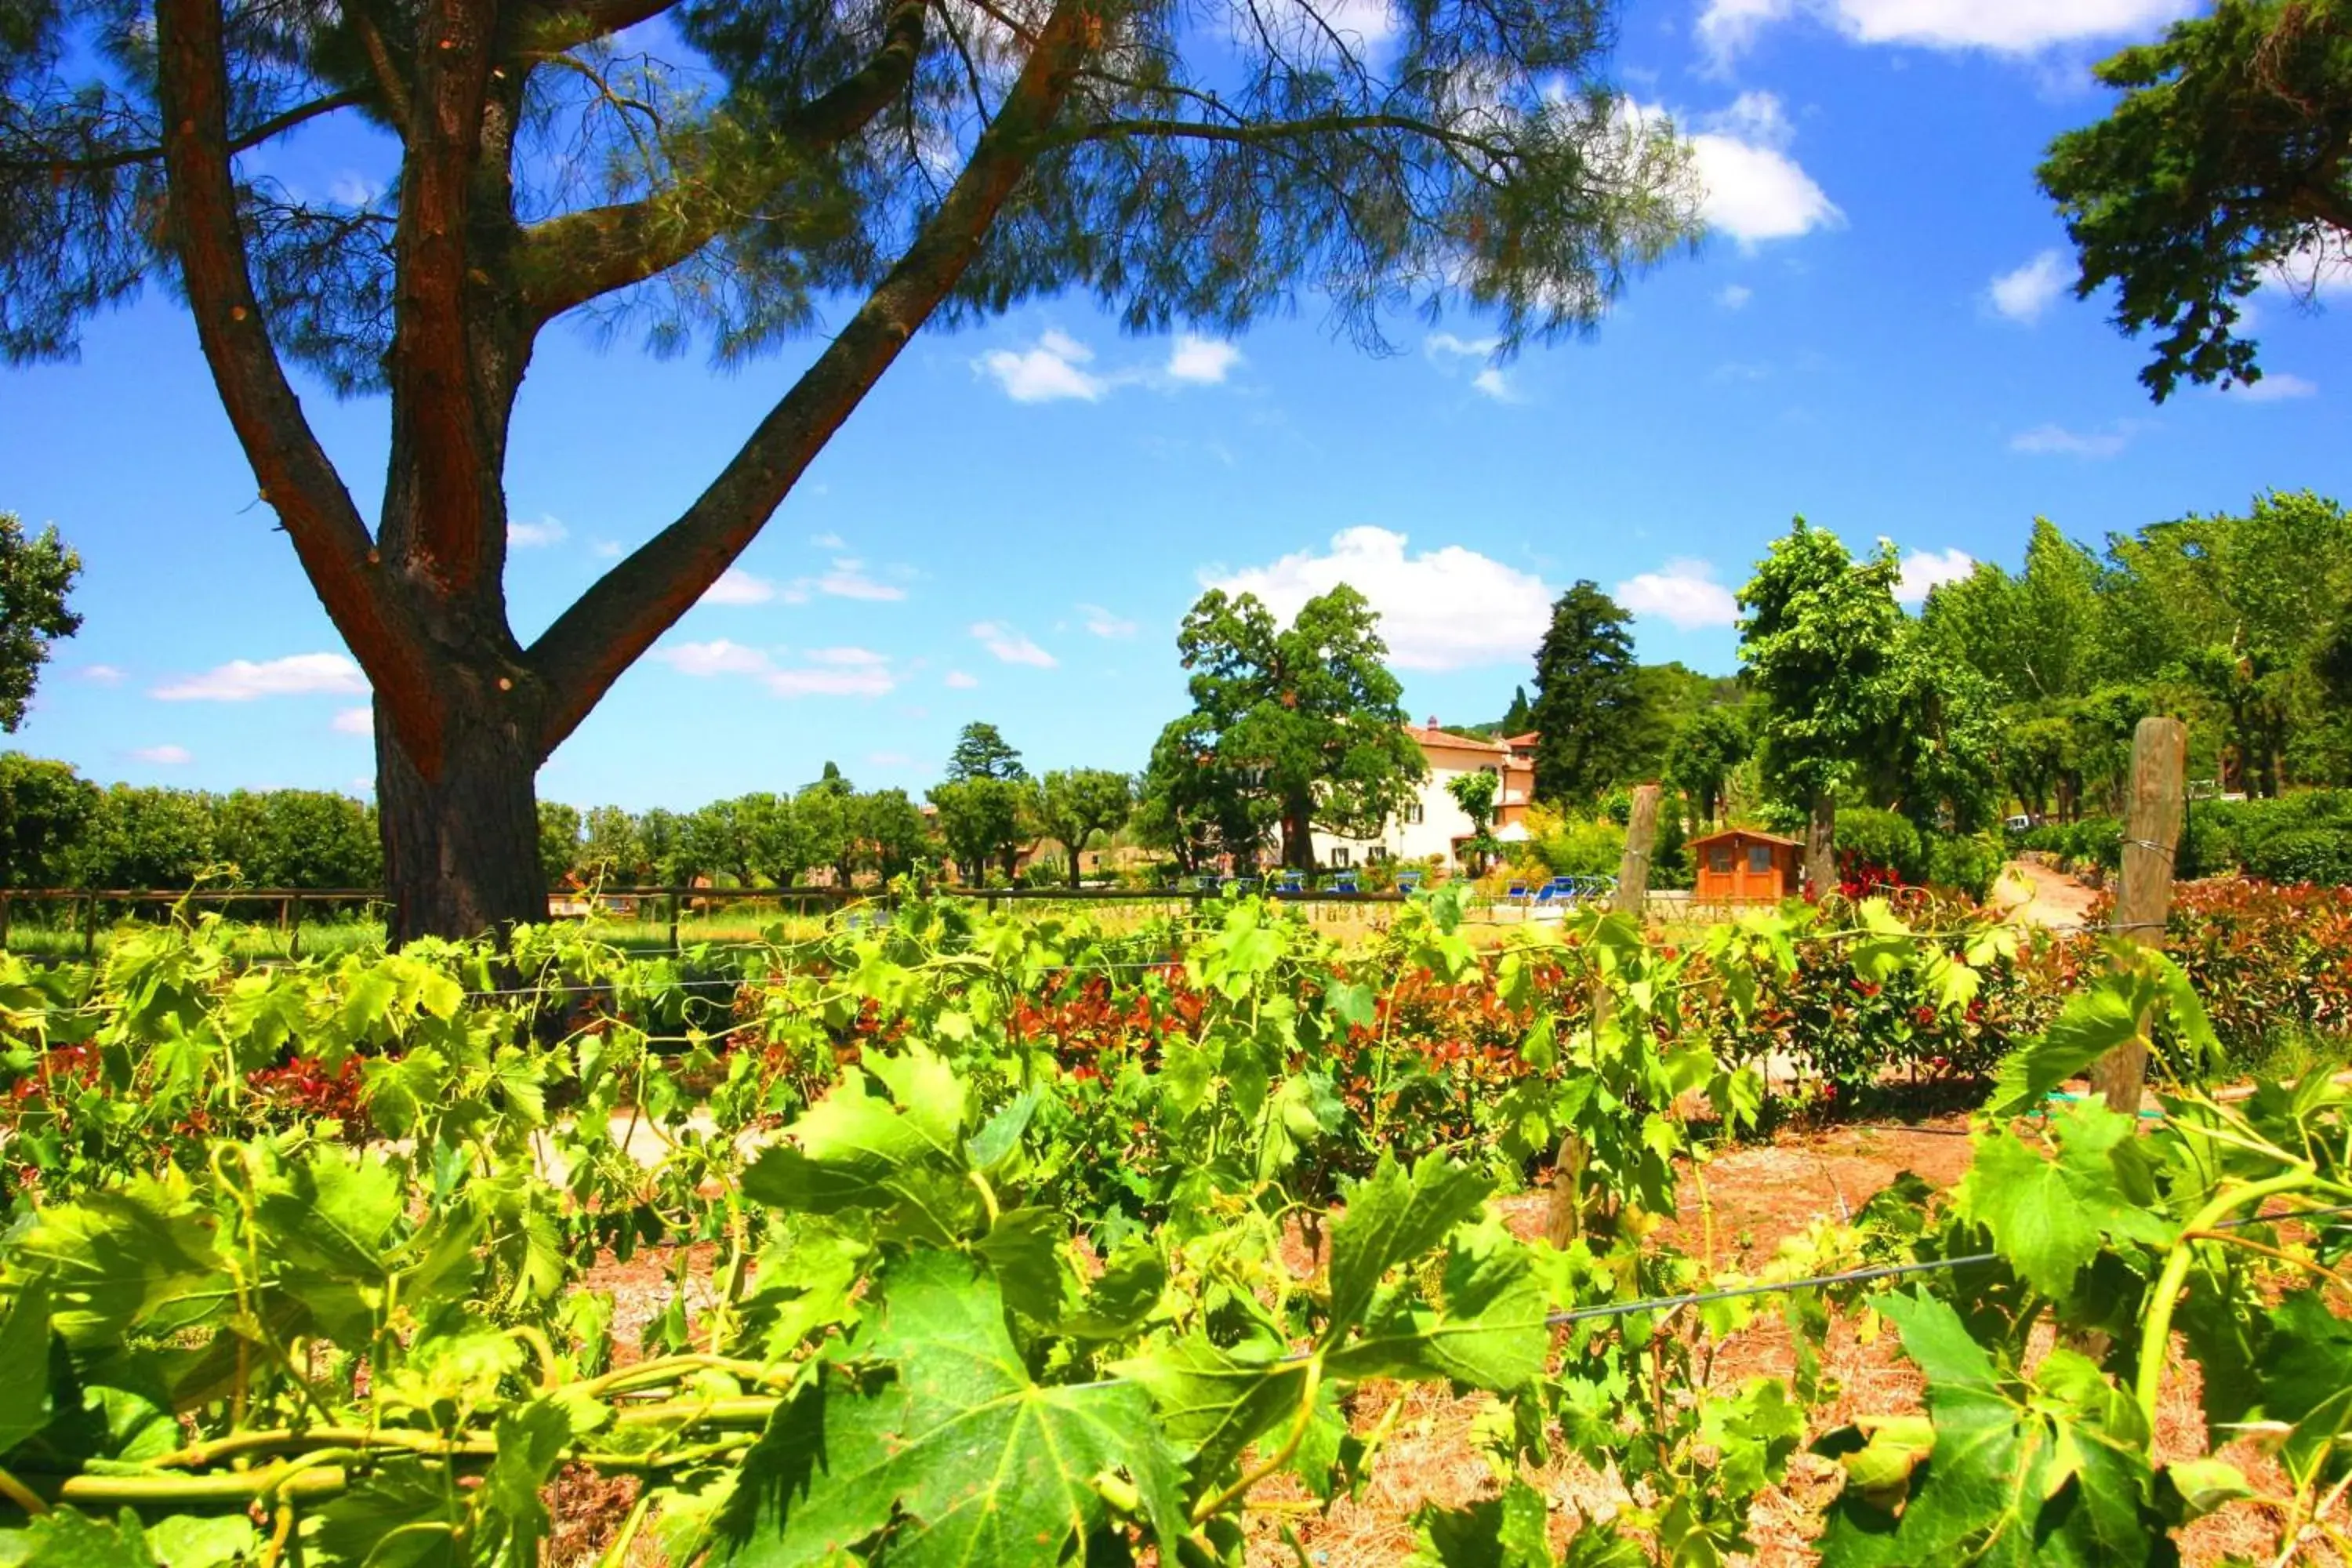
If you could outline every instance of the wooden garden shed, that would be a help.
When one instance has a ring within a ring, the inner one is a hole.
[[[1695,870],[1695,900],[1703,902],[1735,901],[1776,901],[1796,892],[1800,887],[1802,844],[1798,840],[1750,828],[1732,828],[1690,841]]]

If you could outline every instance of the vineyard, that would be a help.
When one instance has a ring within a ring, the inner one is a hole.
[[[1337,1563],[1333,1519],[1401,1491],[1382,1476],[1443,1440],[1470,1481],[1405,1487],[1384,1554],[1459,1568],[1695,1564],[1810,1549],[1822,1564],[2352,1563],[2351,1094],[2275,1046],[2280,1028],[2340,1036],[2352,1013],[2352,896],[2239,888],[2187,890],[2165,951],[1990,922],[1971,909],[1799,906],[1664,935],[1591,911],[1475,945],[1444,895],[1345,942],[1280,907],[1238,899],[1113,932],[1086,917],[910,900],[892,918],[644,959],[576,927],[525,929],[508,951],[428,942],[254,965],[208,918],[124,931],[92,966],[0,958],[0,1562],[87,1568],[268,1564]],[[1907,1099],[1975,1110],[1936,1181],[1906,1173],[1759,1246],[1709,1186],[1793,1118],[1818,1128]],[[2135,1040],[2151,1048],[2157,1092],[2137,1118],[2073,1091],[2090,1063]]]

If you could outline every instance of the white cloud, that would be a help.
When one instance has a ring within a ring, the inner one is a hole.
[[[1969,577],[1976,565],[1975,559],[1955,547],[1941,551],[1908,551],[1902,556],[1900,578],[1894,593],[1897,601],[1909,606],[1923,604],[1933,587]]]
[[[1764,26],[1802,14],[1825,22],[1856,43],[1914,46],[1948,49],[1984,49],[2022,57],[2061,44],[2145,35],[2194,9],[2194,0],[1709,0],[1696,29],[1703,47],[1719,67],[1743,50]]]
[[[984,621],[971,625],[970,633],[989,652],[1002,662],[1044,668],[1055,667],[1058,661],[1048,652],[1007,622]]]
[[[1685,631],[1733,626],[1738,620],[1738,605],[1732,591],[1716,580],[1713,565],[1704,561],[1685,558],[1672,560],[1657,572],[1642,574],[1617,584],[1612,594],[1619,603],[1637,615],[1654,616]]]
[[[620,542],[607,540],[594,542],[591,546],[592,554],[600,559],[612,560],[620,558],[624,552],[624,548]]]
[[[1076,607],[1084,618],[1085,629],[1094,636],[1106,638],[1125,638],[1133,637],[1139,629],[1135,621],[1123,618],[1098,605],[1081,604]]]
[[[1465,339],[1450,332],[1439,331],[1429,334],[1424,340],[1424,352],[1433,361],[1444,356],[1484,359],[1493,354],[1499,345],[1499,339],[1493,337]]]
[[[687,642],[657,649],[655,655],[683,674],[699,678],[740,674],[747,675],[765,673],[772,666],[766,652],[722,638],[708,642]]]
[[[194,760],[193,753],[185,748],[175,744],[163,744],[133,750],[130,754],[133,760],[152,764],[172,766],[186,764]]]
[[[698,603],[721,605],[751,605],[769,602],[776,597],[777,590],[772,583],[731,565],[723,571],[704,594]]]
[[[372,707],[363,705],[341,710],[335,714],[331,727],[339,733],[360,735],[371,735],[374,732]]]
[[[2011,321],[2029,324],[2037,321],[2073,282],[2064,255],[2057,249],[2044,249],[2021,267],[1991,279],[1987,294],[1993,310]]]
[[[2309,397],[2316,395],[2318,388],[2315,383],[2288,373],[2270,373],[2251,383],[2234,383],[2221,389],[2223,395],[2236,400],[2251,402],[2272,402]]]
[[[354,170],[345,169],[337,174],[330,182],[328,194],[334,202],[349,206],[363,206],[374,201],[383,191],[383,184]]]
[[[1496,401],[1508,403],[1520,401],[1520,396],[1514,384],[1509,382],[1506,372],[1496,366],[1487,366],[1475,375],[1471,384],[1474,389]]]
[[[719,639],[706,643],[684,643],[656,650],[656,656],[684,674],[699,678],[742,676],[756,679],[776,696],[789,698],[810,696],[883,696],[898,684],[887,656],[859,647],[835,647],[810,651],[801,665],[781,665],[765,650]]]
[[[1178,336],[1166,364],[1164,374],[1180,384],[1213,384],[1223,383],[1231,370],[1242,361],[1242,352],[1232,343],[1187,333]]]
[[[777,696],[790,698],[807,696],[880,697],[895,689],[896,679],[887,668],[861,665],[849,667],[833,666],[776,668],[765,676],[765,685]]]
[[[1753,299],[1753,289],[1738,284],[1730,284],[1719,290],[1715,297],[1717,304],[1723,309],[1735,311],[1744,309]]]
[[[163,700],[243,701],[266,697],[330,693],[362,695],[369,689],[362,673],[352,660],[341,654],[323,652],[291,656],[267,661],[233,660],[205,673],[154,689],[150,695]]]
[[[2332,235],[2315,238],[2281,260],[2273,268],[2267,286],[2283,290],[2298,300],[2314,301],[2334,295],[2352,293],[2352,236]],[[2241,326],[2248,325],[2242,304]]]
[[[1070,399],[1097,401],[1110,389],[1112,383],[1083,367],[1095,357],[1090,348],[1057,330],[1049,330],[1041,336],[1034,347],[1018,353],[1005,350],[992,351],[974,362],[977,369],[996,380],[1004,392],[1016,402],[1029,403]]]
[[[1785,150],[1794,136],[1792,128],[1774,94],[1752,91],[1741,93],[1729,107],[1699,119],[1700,131],[1689,138],[1697,175],[1706,193],[1700,211],[1710,227],[1729,236],[1745,251],[1767,241],[1800,237],[1817,228],[1842,225],[1844,215]],[[1636,111],[1647,117],[1659,111],[1643,107]]]
[[[2104,431],[2077,432],[2050,422],[2013,435],[2009,443],[2011,450],[2030,455],[2062,455],[2090,458],[2114,458],[2126,447],[2136,427],[2130,421],[2120,422]]]
[[[520,549],[549,547],[561,543],[568,537],[568,529],[561,521],[550,515],[543,515],[536,521],[510,520],[508,526],[507,537],[509,547]]]
[[[815,576],[795,579],[785,595],[789,602],[803,603],[811,594],[870,602],[895,602],[907,598],[902,587],[875,580],[866,573],[865,562],[853,558],[835,559],[830,571]]]
[[[120,685],[126,678],[126,672],[121,668],[108,664],[99,663],[80,667],[75,673],[78,679],[96,684],[107,686]]]
[[[907,753],[889,751],[877,751],[867,754],[866,761],[869,765],[887,769],[907,769],[914,766],[914,759]]]
[[[845,551],[847,547],[845,542],[839,534],[828,531],[812,535],[809,540],[810,544],[818,549],[835,552]]]
[[[1456,544],[1408,555],[1406,535],[1375,526],[1358,526],[1336,534],[1323,552],[1303,550],[1262,566],[1202,573],[1202,583],[1231,594],[1252,593],[1286,622],[1308,600],[1345,583],[1361,593],[1381,617],[1379,628],[1395,666],[1407,668],[1447,670],[1528,659],[1549,622],[1551,594],[1538,576]]]
[[[978,688],[981,683],[977,678],[963,670],[950,670],[944,678],[944,684],[952,689],[971,689]]]

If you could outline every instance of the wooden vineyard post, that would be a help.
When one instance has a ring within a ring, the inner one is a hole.
[[[674,889],[668,897],[668,948],[675,954],[680,951],[678,935],[680,898]]]
[[[84,955],[86,959],[94,957],[96,931],[98,913],[98,900],[95,892],[91,892],[85,899],[83,942]]]
[[[1622,854],[1614,904],[1616,911],[1640,921],[1645,907],[1649,874],[1663,789],[1656,783],[1639,785],[1633,794],[1624,850]]]
[[[303,908],[303,898],[298,890],[287,900],[289,937],[289,958],[299,958],[300,954],[300,936]]]
[[[1647,884],[1662,793],[1658,784],[1639,785],[1633,794],[1613,909],[1640,923],[1646,902]],[[1581,1177],[1589,1156],[1581,1138],[1572,1129],[1563,1134],[1557,1155],[1547,1224],[1547,1237],[1554,1247],[1565,1247],[1583,1233],[1584,1215]],[[1595,973],[1591,993],[1591,1023],[1597,1034],[1609,1016],[1610,994],[1604,982]]]
[[[2141,720],[2136,730],[2132,756],[2130,796],[2113,920],[2118,932],[2139,943],[2160,944],[2168,911],[2175,849],[2183,825],[2186,727],[2176,719],[2151,716]],[[2145,1020],[2139,1037],[2094,1064],[2090,1077],[2093,1090],[2114,1110],[2137,1115],[2146,1073]]]
[[[0,891],[0,951],[5,951],[7,944],[11,914],[9,895],[4,891]]]

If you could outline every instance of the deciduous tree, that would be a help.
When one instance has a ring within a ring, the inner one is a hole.
[[[1194,709],[1162,733],[1173,766],[1212,770],[1216,778],[1199,782],[1193,797],[1211,802],[1226,795],[1208,815],[1238,827],[1253,815],[1241,807],[1243,796],[1261,796],[1280,830],[1282,864],[1307,871],[1316,868],[1312,834],[1318,827],[1350,837],[1374,837],[1408,800],[1427,768],[1419,747],[1406,732],[1401,685],[1387,668],[1377,614],[1357,590],[1342,584],[1305,603],[1287,628],[1254,595],[1209,590],[1187,616],[1177,639]]]
[[[927,321],[966,321],[1068,289],[1101,299],[1132,326],[1233,331],[1309,289],[1368,340],[1389,307],[1461,303],[1491,314],[1507,343],[1592,329],[1627,277],[1696,235],[1698,191],[1671,126],[1631,113],[1601,72],[1611,29],[1602,0],[1405,5],[1376,53],[1337,0],[1245,0],[1213,19],[1166,0],[427,0],[288,7],[257,0],[61,0],[15,9],[0,51],[0,350],[16,361],[70,354],[81,321],[159,274],[184,296],[235,435],[324,606],[373,686],[382,823],[398,935],[471,933],[539,911],[533,774],[613,684],[744,552],[822,448]],[[509,421],[541,332],[571,318],[677,350],[698,332],[729,362],[814,329],[824,343],[708,483],[526,645],[511,628],[504,590]],[[394,144],[398,171],[381,191],[347,203],[260,176],[241,156],[343,121]],[[381,509],[369,517],[327,455],[297,396],[296,366],[340,392],[387,394],[390,434]]]
[[[1115,833],[1127,820],[1134,805],[1134,784],[1129,776],[1113,769],[1087,768],[1050,771],[1033,784],[1029,803],[1032,818],[1045,835],[1059,840],[1067,851],[1069,885],[1076,889],[1080,884],[1080,854],[1097,833]]]
[[[68,607],[67,599],[81,569],[79,555],[62,542],[53,524],[28,540],[16,513],[0,511],[0,730],[14,733],[21,725],[52,640],[72,636],[81,626],[81,617]],[[0,278],[5,278],[5,255],[0,253]]]

